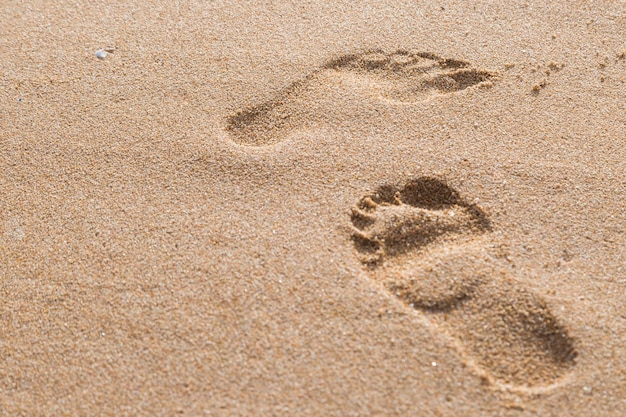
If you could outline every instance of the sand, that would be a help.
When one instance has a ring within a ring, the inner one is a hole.
[[[177,2],[2,2],[0,15],[0,415],[66,415],[505,416],[623,416],[626,405],[626,10],[622,1],[520,2],[457,1],[269,2],[207,1]]]

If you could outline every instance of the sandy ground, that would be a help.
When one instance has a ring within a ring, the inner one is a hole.
[[[626,405],[626,7],[625,1],[567,2],[414,1],[308,2],[267,1],[119,2],[0,2],[0,415],[134,415],[489,416],[623,416]],[[94,56],[99,48],[116,48],[103,59]]]

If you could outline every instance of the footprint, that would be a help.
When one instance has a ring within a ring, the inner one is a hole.
[[[337,95],[349,88],[356,92],[394,103],[410,103],[425,100],[434,95],[451,93],[495,79],[495,73],[472,68],[468,62],[454,59],[445,59],[431,53],[398,51],[389,54],[379,51],[372,51],[361,54],[346,55],[330,61],[304,78],[295,82],[268,101],[241,111],[228,117],[226,121],[226,129],[236,143],[251,146],[262,146],[278,143],[295,130],[305,128],[311,121],[322,118],[323,111],[312,104],[316,93],[328,96]]]
[[[369,275],[383,284],[385,288],[409,306],[424,313],[442,329],[446,329],[453,336],[472,367],[493,384],[503,387],[526,389],[551,385],[571,371],[575,363],[576,352],[573,341],[540,297],[522,288],[512,276],[495,266],[495,262],[486,249],[491,226],[487,216],[478,206],[468,203],[454,190],[441,181],[425,177],[408,182],[404,187],[386,186],[363,198],[352,210],[353,238],[359,259],[366,265]]]

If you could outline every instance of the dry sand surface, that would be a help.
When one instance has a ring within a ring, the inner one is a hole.
[[[112,1],[3,1],[0,13],[0,415],[221,416],[625,416],[626,405],[626,3],[622,1],[337,1]]]

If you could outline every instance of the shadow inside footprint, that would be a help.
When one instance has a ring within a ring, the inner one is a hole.
[[[324,118],[319,109],[311,106],[309,94],[321,91],[331,91],[352,88],[375,98],[388,100],[392,102],[415,102],[425,99],[434,93],[445,94],[456,92],[495,79],[495,73],[474,68],[466,61],[442,58],[432,53],[400,51],[385,53],[381,51],[369,51],[364,53],[345,55],[328,62],[302,79],[295,82],[276,94],[271,100],[242,110],[226,119],[226,129],[236,143],[251,146],[263,146],[280,142],[287,135],[298,129],[305,128],[312,120]],[[328,88],[330,84],[337,88]]]
[[[566,328],[561,325],[541,298],[521,287],[513,277],[494,267],[494,259],[486,254],[481,242],[490,237],[477,237],[492,229],[488,217],[477,205],[467,203],[456,191],[438,179],[423,177],[409,182],[402,187],[382,186],[373,193],[362,198],[352,210],[353,240],[360,260],[367,266],[370,276],[380,282],[393,294],[413,309],[422,311],[444,328],[448,328],[470,360],[489,381],[511,387],[524,388],[549,385],[568,373],[575,364],[576,350]]]

